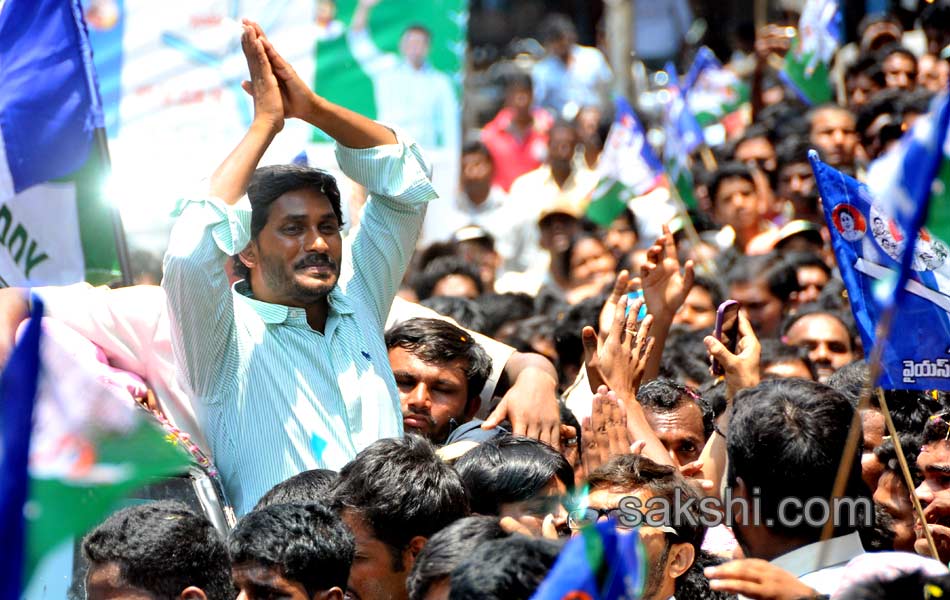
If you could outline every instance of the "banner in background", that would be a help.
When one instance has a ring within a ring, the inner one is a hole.
[[[176,198],[210,174],[242,137],[252,117],[252,104],[239,85],[248,75],[240,44],[240,19],[246,17],[258,21],[278,51],[326,98],[358,112],[393,123],[418,139],[436,167],[437,180],[450,167],[457,173],[460,84],[467,23],[467,0],[363,0],[365,23],[357,33],[350,27],[360,5],[354,0],[237,0],[86,0],[86,14],[101,86],[114,169],[113,195],[123,208],[123,216],[134,233],[165,222]],[[288,163],[305,150],[311,165],[336,170],[326,138],[301,121],[288,121],[261,163]],[[425,54],[425,31],[406,30],[421,23],[431,36],[425,68],[418,77],[399,80],[406,72],[406,59]]]

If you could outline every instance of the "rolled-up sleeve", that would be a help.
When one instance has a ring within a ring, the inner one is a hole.
[[[173,214],[178,218],[172,230],[165,258],[162,285],[166,293],[174,354],[181,381],[199,399],[210,401],[221,387],[233,383],[237,361],[234,333],[234,312],[233,297],[224,267],[227,257],[236,254],[245,248],[250,238],[250,206],[230,206],[217,199],[187,199],[179,202]]]
[[[431,170],[417,145],[397,132],[398,143],[365,149],[352,149],[337,145],[336,156],[342,171],[349,177],[366,188],[369,196],[356,231],[351,232],[349,242],[351,259],[342,266],[341,283],[347,294],[370,307],[382,328],[416,245],[424,218],[427,203],[438,197],[430,180]]]

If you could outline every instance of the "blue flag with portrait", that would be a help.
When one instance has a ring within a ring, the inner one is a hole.
[[[909,204],[917,210],[901,211],[889,185],[875,185],[875,190],[821,162],[812,150],[810,158],[822,199],[823,210],[832,239],[832,244],[866,354],[870,354],[876,340],[876,328],[886,310],[894,309],[889,336],[883,341],[882,372],[877,384],[885,389],[950,389],[950,250],[943,240],[925,227],[913,236],[921,211],[926,212],[927,197],[923,198],[924,207],[919,207],[919,198]],[[918,158],[919,172],[927,171]],[[903,293],[896,293],[897,287],[902,284]]]

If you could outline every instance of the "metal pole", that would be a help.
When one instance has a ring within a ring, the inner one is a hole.
[[[119,210],[110,200],[109,205],[112,221],[114,238],[121,275],[121,282],[123,286],[131,286],[133,282],[128,248]],[[107,173],[111,174],[112,168],[105,128],[96,128],[95,133],[95,144],[99,153],[99,157]]]

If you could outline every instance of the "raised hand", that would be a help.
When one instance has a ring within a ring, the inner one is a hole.
[[[587,371],[592,391],[596,391],[600,385],[606,385],[625,400],[634,400],[654,346],[654,340],[648,336],[654,319],[650,314],[637,326],[637,316],[644,300],[636,300],[627,312],[628,300],[626,295],[621,295],[614,303],[612,294],[607,311],[613,315],[613,320],[604,339],[599,339],[592,327],[588,326],[582,330],[582,341],[584,348]]]
[[[313,111],[315,101],[317,97],[304,80],[300,78],[291,65],[280,55],[267,38],[259,24],[244,18],[243,23],[245,28],[251,28],[259,39],[278,83],[283,105],[283,114],[285,118],[298,118],[306,120]],[[243,82],[242,86],[247,91],[249,82]]]
[[[739,316],[739,337],[736,348],[736,355],[729,351],[719,340],[712,336],[704,337],[704,343],[710,356],[718,361],[725,371],[725,380],[727,387],[727,396],[730,400],[740,389],[756,386],[760,380],[759,363],[761,347],[749,320],[741,310]]]
[[[673,236],[667,225],[663,225],[663,235],[647,250],[646,260],[641,269],[640,277],[647,307],[659,322],[671,321],[676,312],[683,304],[694,282],[694,267],[692,259],[688,261],[681,267]]]
[[[285,109],[278,80],[273,70],[262,40],[254,28],[245,23],[241,39],[242,48],[247,62],[251,80],[242,83],[242,87],[252,96],[254,104],[254,120],[267,126],[275,133],[280,131],[283,127],[285,114]]]
[[[631,453],[633,441],[630,436],[623,404],[613,391],[608,391],[607,386],[601,386],[593,398],[591,416],[584,418],[581,424],[582,449],[581,458],[587,475],[605,463],[613,456]],[[635,446],[642,450],[643,446]]]

